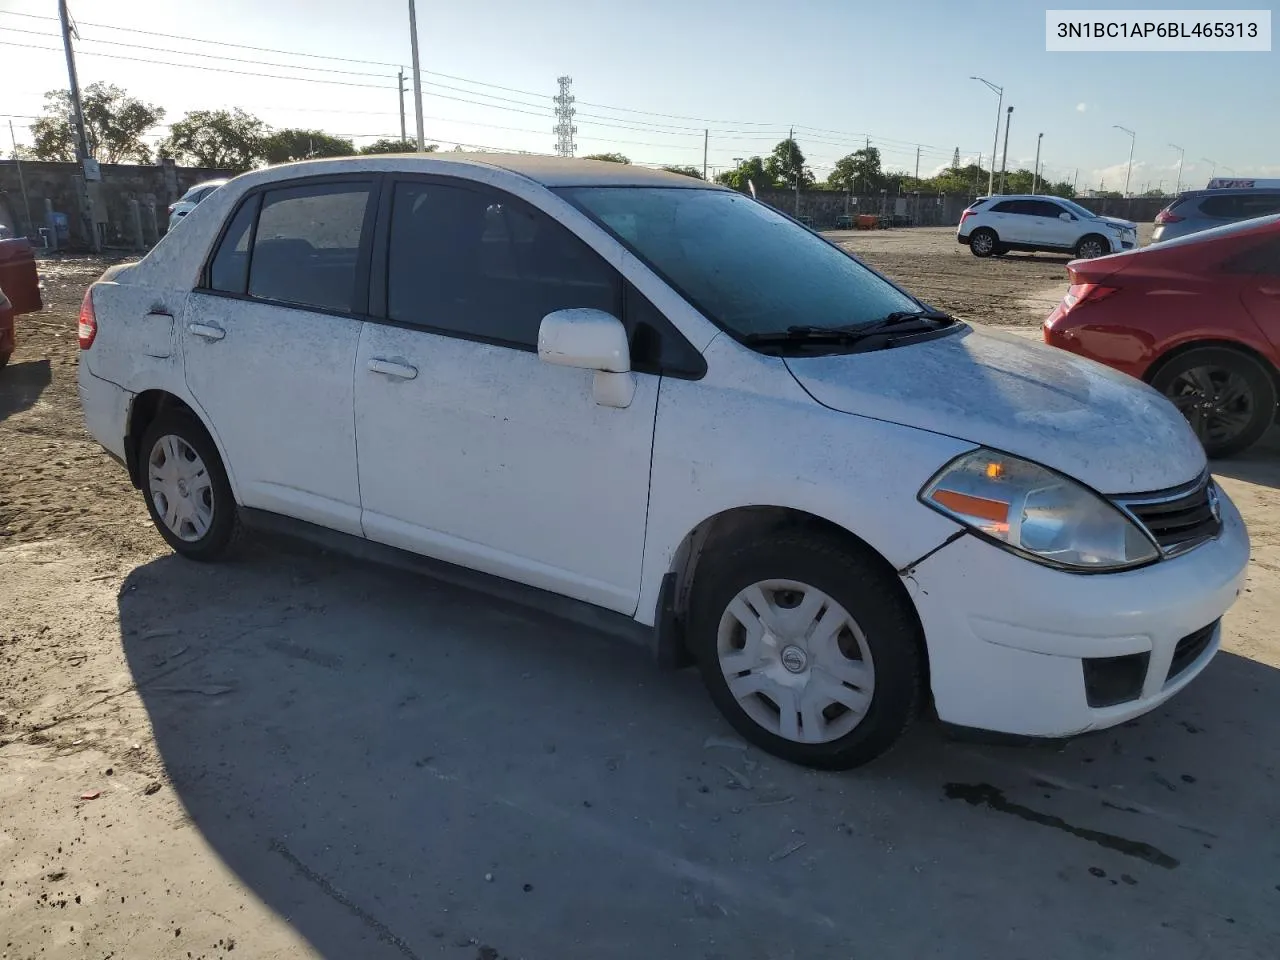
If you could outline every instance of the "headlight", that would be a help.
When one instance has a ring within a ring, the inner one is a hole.
[[[1139,565],[1159,558],[1157,546],[1117,507],[1080,484],[1042,466],[1010,455],[982,449],[958,457],[941,470],[920,493],[920,500],[1006,548],[1044,564],[1080,571],[1112,570]]]

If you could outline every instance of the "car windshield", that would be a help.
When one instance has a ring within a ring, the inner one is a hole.
[[[620,240],[710,320],[737,337],[784,331],[793,326],[826,328],[867,325],[895,313],[920,311],[921,304],[838,248],[761,203],[732,191],[694,188],[580,187],[557,191]]]
[[[1095,213],[1080,205],[1068,199],[1060,197],[1053,197],[1053,201],[1065,207],[1079,218],[1092,219],[1096,217]]]

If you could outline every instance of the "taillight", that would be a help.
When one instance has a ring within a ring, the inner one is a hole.
[[[1165,208],[1156,215],[1154,222],[1157,224],[1164,224],[1180,222],[1186,218],[1172,213],[1170,208]]]
[[[962,226],[966,219],[973,215],[974,211],[970,209],[965,209],[962,214],[959,222],[959,226]]]
[[[78,324],[78,335],[79,345],[82,350],[88,350],[93,344],[97,331],[97,325],[92,298],[92,285],[86,292],[81,305]]]
[[[176,203],[168,205],[167,211],[170,215],[173,213],[176,206]]]
[[[1118,292],[1120,288],[1104,286],[1095,283],[1085,282],[1072,282],[1062,302],[1062,312],[1064,316],[1074,308],[1086,302],[1098,302]]]

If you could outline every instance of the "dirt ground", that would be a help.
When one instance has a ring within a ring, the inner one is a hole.
[[[85,287],[109,260],[69,259],[42,262],[47,310],[19,320],[17,354],[0,376],[0,958],[388,957],[675,958],[1232,958],[1280,956],[1280,745],[1275,714],[1280,692],[1280,441],[1216,466],[1216,474],[1246,515],[1254,545],[1249,586],[1227,618],[1224,652],[1195,684],[1164,708],[1121,729],[1069,742],[1016,747],[956,742],[923,723],[884,761],[847,775],[820,775],[781,764],[730,737],[690,674],[663,675],[635,651],[581,629],[413,576],[280,544],[258,544],[239,562],[205,567],[174,558],[151,528],[139,494],[82,429],[76,390],[75,316]],[[979,262],[944,229],[837,235],[837,239],[935,305],[974,321],[1034,330],[1065,288],[1064,259],[1034,254]]]

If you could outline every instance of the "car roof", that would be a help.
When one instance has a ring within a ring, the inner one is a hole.
[[[679,188],[728,189],[699,179],[641,166],[605,161],[526,154],[472,153],[450,151],[443,152],[387,154],[303,161],[266,168],[275,173],[294,171],[299,174],[323,175],[328,167],[334,167],[345,173],[360,170],[372,172],[441,172],[451,166],[499,168],[535,181],[547,187],[584,186],[649,186]]]
[[[1234,187],[1228,188],[1200,189],[1184,191],[1178,195],[1177,200],[1224,196],[1252,196],[1280,194],[1280,187]]]

